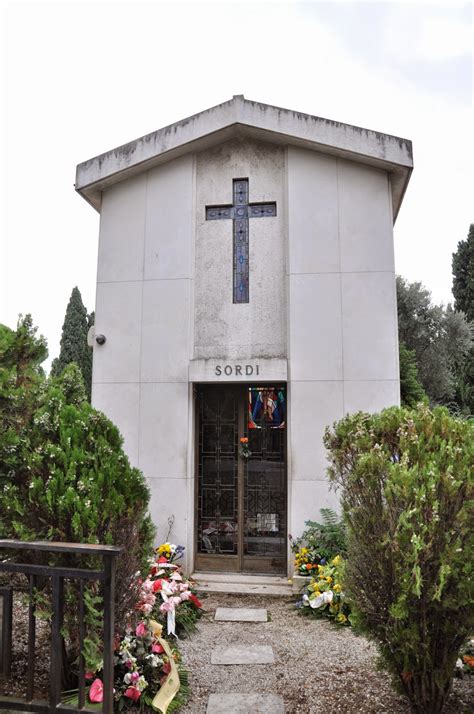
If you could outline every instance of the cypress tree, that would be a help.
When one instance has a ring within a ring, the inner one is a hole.
[[[427,402],[427,396],[419,380],[418,370],[417,366],[416,355],[414,351],[407,348],[403,341],[400,341],[399,346],[401,402],[403,406],[415,407],[418,402]]]
[[[464,312],[469,321],[474,321],[474,224],[470,224],[467,240],[458,242],[457,252],[453,253],[452,260],[453,284],[452,292],[455,299],[455,310]]]
[[[83,303],[80,291],[76,286],[72,291],[66,311],[60,344],[60,356],[53,361],[51,368],[51,376],[59,376],[67,365],[73,362],[77,364],[82,374],[87,396],[90,402],[91,390],[92,364],[92,349],[87,346],[87,333],[90,325],[89,321],[93,314],[89,315]]]
[[[470,224],[467,239],[458,243],[457,251],[453,253],[452,260],[453,285],[452,290],[455,301],[455,310],[464,313],[471,324],[471,328],[474,333],[474,224]],[[455,400],[461,412],[470,415],[474,415],[474,345],[463,362],[458,367],[457,372]]]

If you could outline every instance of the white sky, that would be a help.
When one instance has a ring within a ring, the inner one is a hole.
[[[51,358],[57,355],[64,313],[72,288],[78,284],[88,311],[94,308],[99,215],[73,191],[76,164],[114,147],[243,93],[248,98],[412,139],[416,166],[395,228],[396,268],[407,279],[423,281],[438,303],[451,301],[451,256],[473,220],[473,125],[472,4],[405,2],[244,2],[246,1],[117,3],[113,2],[1,2],[1,125],[0,321],[14,328],[19,313],[30,313],[48,340]]]

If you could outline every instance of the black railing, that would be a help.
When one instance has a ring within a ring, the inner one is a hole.
[[[28,640],[26,693],[25,699],[0,695],[0,710],[39,712],[67,711],[72,712],[93,711],[87,709],[85,702],[85,665],[82,653],[86,634],[84,619],[84,582],[89,581],[99,581],[102,585],[104,613],[103,618],[103,696],[102,711],[106,714],[113,714],[114,628],[114,606],[116,557],[123,549],[113,546],[48,542],[30,542],[10,540],[0,540],[0,550],[43,552],[68,556],[102,556],[103,567],[98,570],[29,563],[16,563],[10,558],[0,561],[0,571],[25,574],[29,579]],[[61,703],[63,658],[63,638],[62,634],[64,601],[64,579],[78,581],[79,587],[78,619],[79,653],[77,706]],[[49,701],[34,699],[36,634],[35,595],[39,578],[51,578],[52,594],[51,648],[49,683]],[[4,588],[0,594],[3,598],[0,672],[8,675],[11,667],[11,588]]]

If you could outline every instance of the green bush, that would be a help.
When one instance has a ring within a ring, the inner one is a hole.
[[[311,550],[318,552],[321,559],[330,560],[338,555],[346,553],[346,539],[345,526],[341,517],[334,510],[327,508],[320,508],[322,522],[313,521],[309,520],[305,522],[306,528],[301,538]]]
[[[441,712],[449,692],[459,649],[474,627],[472,582],[473,568],[473,533],[474,424],[451,417],[445,408],[430,409],[421,405],[416,409],[391,408],[372,416],[361,413],[346,417],[325,434],[325,444],[331,453],[330,480],[340,488],[343,510],[348,528],[348,555],[345,573],[345,585],[353,610],[352,620],[378,644],[384,663],[393,674],[400,688],[409,698],[414,712],[434,714]]]
[[[153,529],[147,513],[149,494],[143,474],[131,466],[123,450],[123,441],[117,428],[100,412],[91,407],[87,401],[79,368],[73,363],[67,366],[59,377],[46,380],[34,366],[29,356],[38,352],[34,347],[38,340],[30,323],[21,325],[15,334],[4,333],[3,352],[0,356],[0,423],[2,427],[0,441],[0,537],[28,540],[52,540],[70,542],[113,544],[124,546],[124,554],[118,559],[116,585],[116,619],[125,622],[135,603],[137,594],[133,586],[135,573],[143,566],[152,546]],[[69,612],[73,617],[76,599],[73,591],[66,593],[66,624]],[[92,590],[89,594],[91,625],[100,594]],[[68,565],[85,565],[84,560],[70,559]],[[45,555],[37,553],[35,562],[44,562]],[[73,655],[75,642],[71,641]]]

